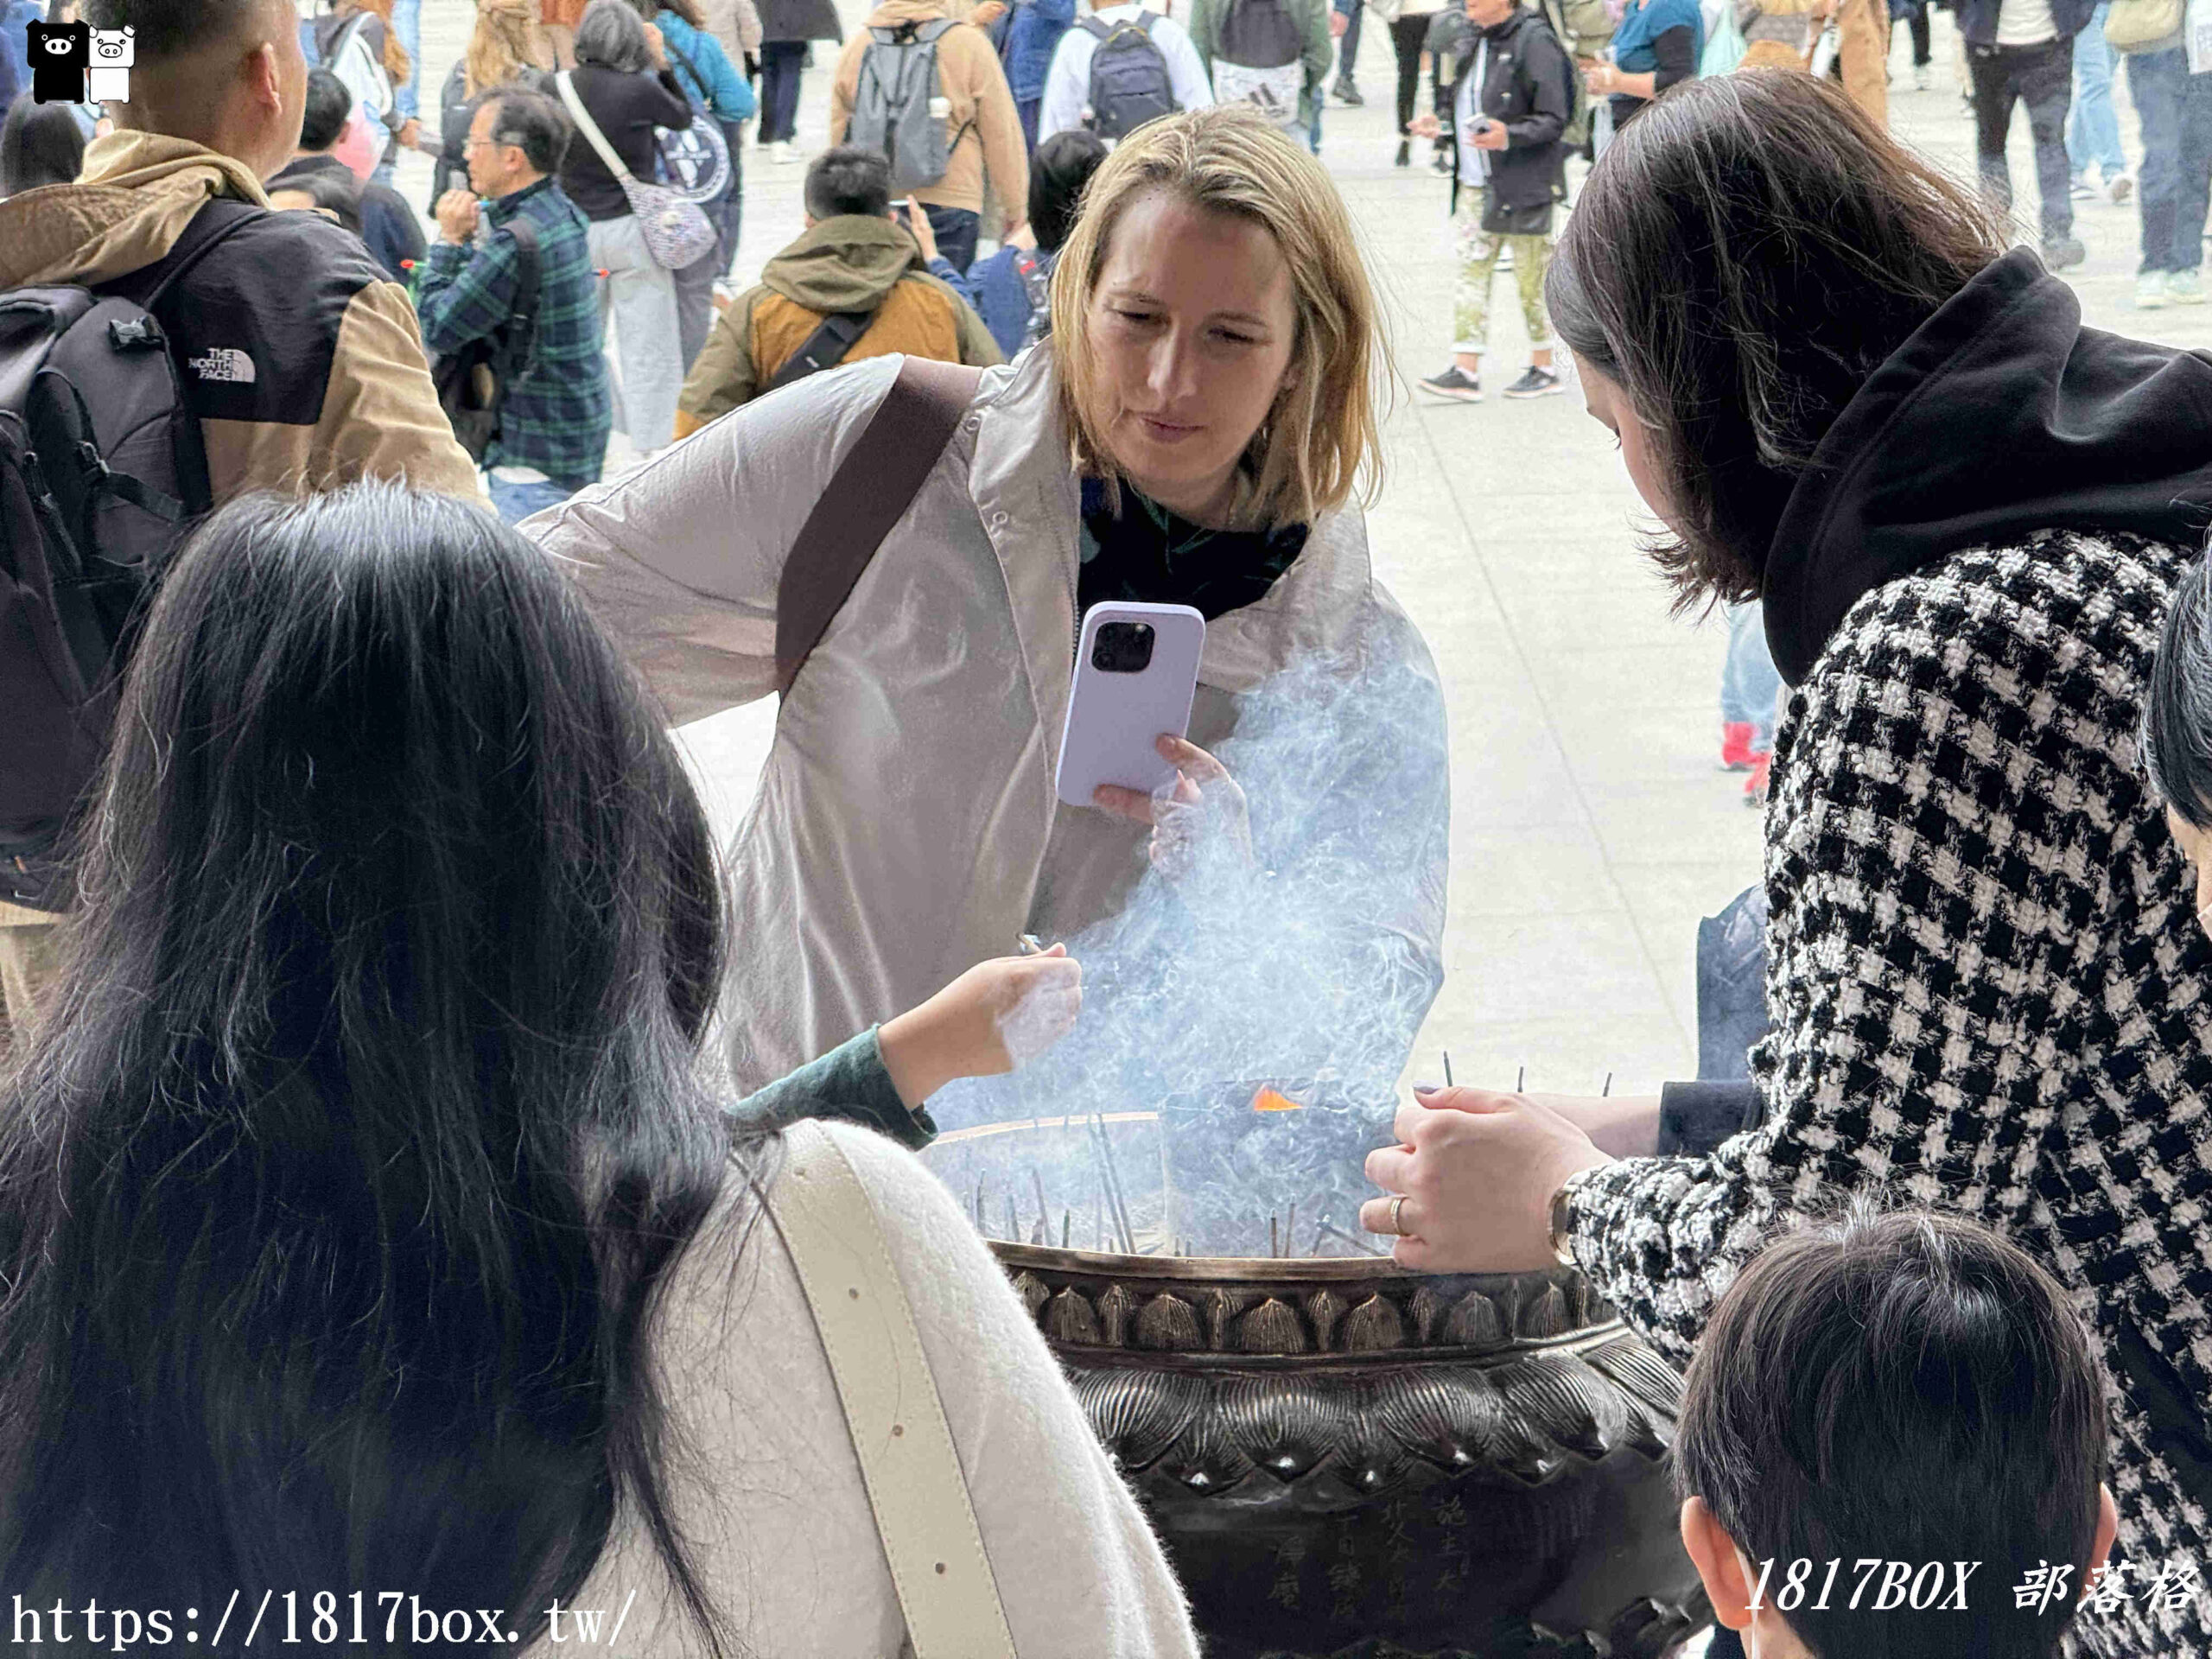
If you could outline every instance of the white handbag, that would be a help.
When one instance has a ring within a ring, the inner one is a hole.
[[[1016,1659],[1015,1649],[933,1376],[875,1209],[841,1148],[820,1123],[804,1120],[785,1131],[785,1164],[766,1201],[798,1272],[831,1368],[916,1659]]]
[[[628,169],[583,105],[575,88],[571,72],[564,71],[556,76],[556,86],[579,130],[593,146],[621,188],[637,221],[650,255],[663,268],[672,270],[685,269],[715,251],[718,232],[702,209],[677,189],[639,181]]]

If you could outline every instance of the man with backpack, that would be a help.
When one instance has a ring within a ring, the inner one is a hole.
[[[1082,129],[1111,143],[1151,119],[1186,109],[1210,106],[1215,100],[1205,63],[1189,34],[1179,23],[1139,3],[1118,3],[1090,11],[1063,37],[1052,60],[1039,121],[1039,141],[1059,132]]]
[[[989,333],[968,302],[927,268],[927,257],[893,209],[888,163],[878,151],[850,145],[831,149],[811,162],[804,183],[806,231],[767,262],[760,283],[740,296],[721,315],[683,386],[676,425],[679,438],[747,402],[836,364],[895,353],[985,367],[1003,360]]]
[[[1333,51],[1329,26],[1330,0],[1194,0],[1190,32],[1208,71],[1216,103],[1250,101],[1299,141],[1318,145],[1316,118]]]
[[[118,128],[89,146],[79,181],[0,201],[0,300],[16,314],[0,353],[0,962],[10,1023],[29,1017],[22,1001],[36,994],[52,913],[72,902],[60,838],[80,808],[104,748],[116,640],[184,529],[199,515],[246,490],[316,491],[373,474],[482,499],[477,473],[440,410],[410,302],[354,237],[317,213],[270,212],[260,181],[291,159],[300,134],[307,73],[290,0],[92,0],[92,24],[136,31],[130,101],[108,105]]]
[[[553,178],[572,133],[566,116],[552,98],[531,91],[494,89],[478,105],[469,130],[470,189],[451,189],[435,206],[441,236],[429,252],[416,301],[425,346],[439,361],[438,379],[446,385],[454,367],[489,378],[488,396],[470,397],[470,406],[488,404],[482,454],[493,505],[508,524],[557,503],[600,478],[612,423],[612,401],[602,345],[596,280],[587,244],[588,223]]]
[[[1020,224],[1028,190],[1027,157],[1019,112],[995,49],[981,29],[955,20],[950,0],[887,0],[845,47],[831,87],[830,144],[854,144],[881,153],[890,163],[892,194],[910,194],[925,207],[943,256],[963,273],[975,254],[986,181],[1005,209],[1008,232]]]

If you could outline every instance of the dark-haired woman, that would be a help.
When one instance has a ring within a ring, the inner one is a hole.
[[[1020,1651],[1138,1656],[1194,1651],[1175,1584],[1024,1308],[944,1188],[892,1141],[847,1123],[778,1138],[797,1090],[887,1126],[946,1074],[988,1065],[1009,987],[1036,992],[1047,1032],[1065,1028],[1071,963],[1001,961],[793,1080],[735,1131],[697,1064],[729,940],[709,825],[656,709],[544,557],[473,505],[375,483],[296,503],[249,498],[210,519],[168,575],[130,672],[64,975],[0,1107],[0,1577],[41,1605],[196,1609],[205,1635],[239,1586],[297,1590],[265,1623],[351,1654],[460,1652],[450,1611],[488,1608],[519,1648],[575,1637],[546,1609],[620,1611],[630,1653],[894,1656],[907,1631],[787,1226],[758,1224],[804,1156],[842,1158],[888,1248],[880,1274],[812,1256],[815,1270],[904,1297],[936,1386],[1007,1627]]]
[[[2212,1518],[2212,944],[2188,924],[2194,893],[2186,861],[2143,777],[2136,741],[2159,626],[2212,518],[2212,360],[2083,328],[2072,290],[2003,241],[1974,196],[1877,130],[1840,92],[1800,73],[1759,69],[1699,83],[1652,105],[1594,169],[1556,255],[1548,296],[1596,418],[1618,437],[1630,478],[1667,531],[1655,554],[1688,604],[1757,598],[1790,700],[1774,748],[1765,859],[1771,1032],[1751,1050],[1752,1080],[1629,1101],[1539,1100],[1462,1089],[1408,1106],[1370,1175],[1407,1201],[1376,1200],[1364,1217],[1415,1268],[1521,1268],[1568,1256],[1657,1344],[1686,1357],[1717,1294],[1772,1227],[1837,1190],[1888,1184],[2006,1230],[2061,1277],[2096,1331],[2111,1382],[2114,1489],[2131,1580],[2199,1555]],[[2206,1652],[2212,1606],[2139,1597],[2083,1628],[2113,1654]]]
[[[1697,75],[1704,46],[1703,16],[1698,0],[1630,0],[1611,41],[1611,61],[1582,64],[1586,89],[1593,96],[1608,96],[1615,130],[1626,124],[1663,92]]]

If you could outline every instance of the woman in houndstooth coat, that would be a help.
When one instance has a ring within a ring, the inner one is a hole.
[[[1548,295],[1596,417],[1619,435],[1628,471],[1667,529],[1654,553],[1688,603],[1759,598],[1776,664],[1794,689],[1777,742],[1766,832],[1770,1033],[1753,1048],[1749,1083],[1682,1087],[1645,1103],[1549,1101],[1447,1090],[1400,1115],[1402,1148],[1375,1154],[1370,1175],[1408,1198],[1363,1212],[1413,1268],[1507,1270],[1571,1256],[1638,1331],[1677,1360],[1688,1357],[1717,1297],[1777,1228],[1862,1187],[1978,1217],[2036,1253],[2070,1290],[2107,1367],[2125,1599],[2079,1618],[2080,1650],[2126,1656],[2212,1654],[2212,1593],[2201,1583],[2151,1596],[2158,1569],[2202,1569],[2212,1522],[2212,947],[2195,918],[2192,875],[2145,774],[2138,732],[2163,620],[2212,518],[2212,359],[2084,329],[2072,290],[2003,240],[1963,191],[1891,143],[1832,90],[1790,71],[1756,71],[1682,89],[1625,132],[1591,180],[1561,244]]]

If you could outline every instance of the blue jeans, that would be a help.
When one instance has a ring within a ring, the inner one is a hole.
[[[2113,54],[2104,37],[2109,0],[2097,5],[2090,21],[2075,38],[2073,105],[2066,132],[2066,145],[2074,177],[2083,178],[2093,162],[2107,181],[2127,169],[2111,95]]]
[[[1750,723],[1754,728],[1751,747],[1754,753],[1771,750],[1777,703],[1782,681],[1771,658],[1765,637],[1761,605],[1753,601],[1724,607],[1729,639],[1721,684],[1721,708],[1724,724]]]
[[[1339,40],[1338,79],[1348,83],[1353,81],[1361,35],[1362,20],[1365,9],[1364,3],[1355,3],[1346,15],[1348,19],[1346,28]]]
[[[507,483],[488,475],[486,480],[491,500],[504,524],[512,525],[537,511],[561,504],[576,493],[576,486],[550,480],[535,482]]]
[[[1038,130],[1041,110],[1041,96],[1034,99],[1016,99],[1016,110],[1021,124],[1027,152],[1033,155],[1039,139]]]
[[[761,49],[762,73],[760,97],[761,116],[757,137],[760,144],[788,141],[794,136],[803,64],[808,43],[802,41],[766,41]]]
[[[392,22],[400,43],[408,54],[411,67],[409,79],[396,90],[396,107],[404,117],[419,116],[418,90],[424,73],[422,60],[420,16],[422,0],[393,0]]]
[[[2209,196],[2212,196],[2212,74],[2190,75],[2185,47],[2161,52],[2130,54],[2126,61],[2129,89],[2140,118],[2145,155],[2139,182],[2143,272],[2196,271],[2202,265]]]

